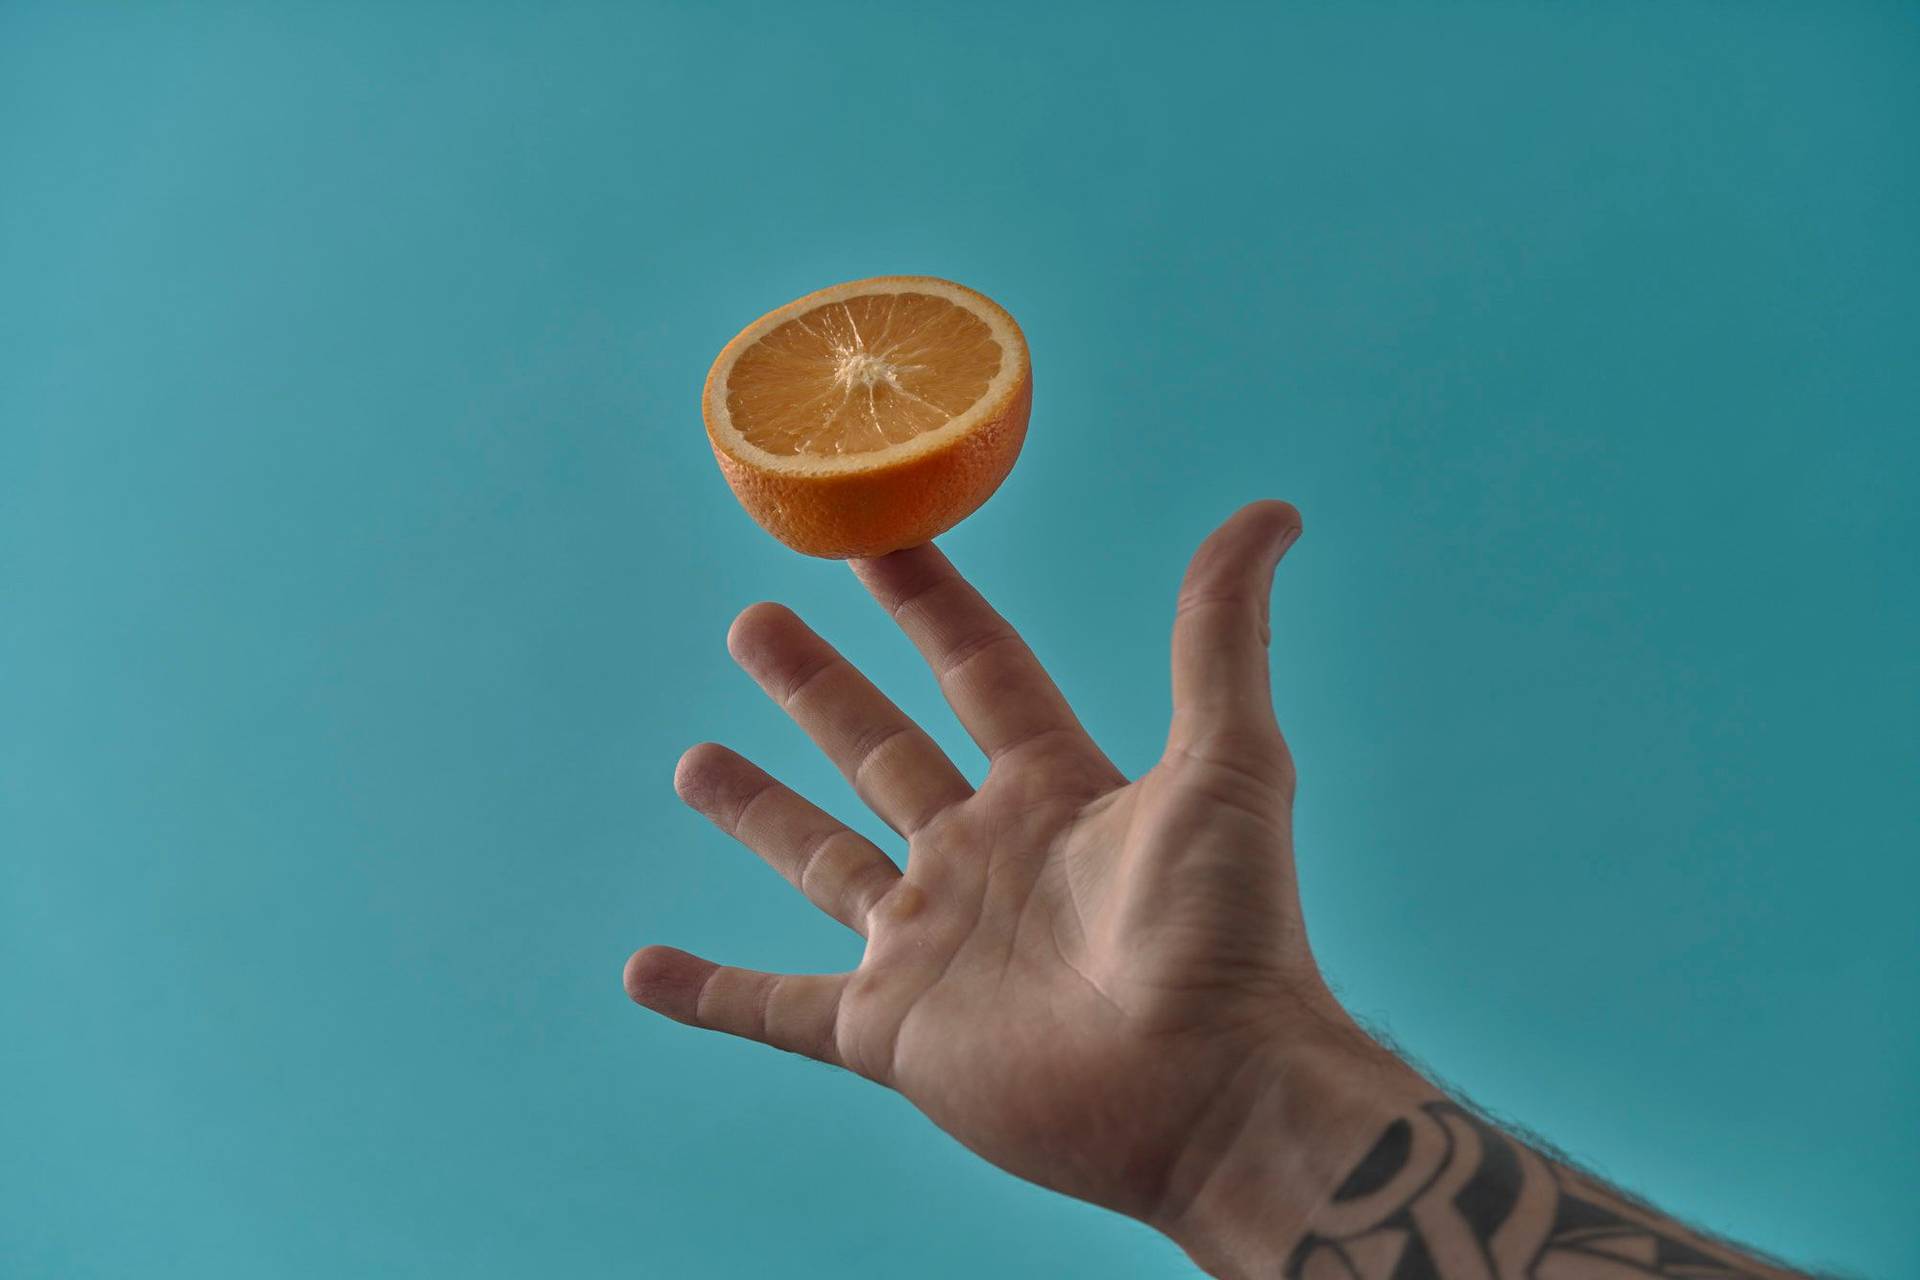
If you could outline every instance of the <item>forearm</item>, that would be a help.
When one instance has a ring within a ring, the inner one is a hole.
[[[1738,1252],[1616,1192],[1474,1115],[1376,1045],[1358,1054],[1317,1049],[1279,1069],[1275,1087],[1252,1095],[1238,1110],[1240,1131],[1224,1139],[1217,1159],[1193,1162],[1193,1183],[1178,1190],[1161,1227],[1206,1271],[1225,1280],[1247,1277],[1319,1280],[1766,1280],[1801,1275]]]

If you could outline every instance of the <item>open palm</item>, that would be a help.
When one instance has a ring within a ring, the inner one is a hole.
[[[668,947],[646,947],[629,960],[625,984],[635,1001],[685,1023],[744,1036],[846,1068],[896,1089],[972,1149],[1019,1176],[1150,1221],[1165,1216],[1209,1174],[1197,1165],[1275,1072],[1274,1044],[1343,1033],[1344,1017],[1318,977],[1299,916],[1291,855],[1292,766],[1270,706],[1266,611],[1273,569],[1299,531],[1298,513],[1282,502],[1243,507],[1197,550],[1178,598],[1173,637],[1173,716],[1165,755],[1147,774],[1129,782],[1090,739],[1024,642],[930,544],[852,566],[929,662],[953,708],[991,764],[976,790],[928,736],[788,609],[763,603],[744,611],[728,636],[731,654],[825,751],[911,852],[904,874],[883,851],[726,748],[706,743],[687,752],[675,773],[678,794],[773,865],[819,907],[868,939],[860,967],[842,975],[774,975],[719,965]]]

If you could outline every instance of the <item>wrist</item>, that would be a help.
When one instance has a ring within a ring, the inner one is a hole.
[[[1250,1059],[1241,1096],[1223,1102],[1217,1131],[1202,1134],[1152,1225],[1180,1245],[1196,1264],[1215,1277],[1274,1276],[1310,1228],[1313,1218],[1385,1125],[1412,1107],[1442,1095],[1436,1088],[1343,1018],[1311,1036],[1293,1036]]]

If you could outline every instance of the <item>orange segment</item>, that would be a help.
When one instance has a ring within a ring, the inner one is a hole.
[[[1025,338],[1006,310],[969,288],[932,277],[880,277],[822,289],[762,317],[727,344],[709,373],[703,408],[716,459],[744,507],[778,539],[807,554],[834,557],[877,555],[928,540],[975,510],[1003,481],[1023,442],[1032,392]]]

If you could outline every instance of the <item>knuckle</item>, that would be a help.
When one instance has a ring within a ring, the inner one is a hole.
[[[879,889],[869,912],[871,918],[884,925],[900,925],[918,916],[926,905],[926,895],[919,887],[901,878],[889,887]]]
[[[1174,748],[1177,762],[1216,772],[1229,774],[1248,783],[1290,791],[1294,781],[1294,771],[1290,755],[1277,729],[1254,728],[1240,729],[1215,728],[1204,731]]]
[[[806,897],[818,901],[823,895],[823,887],[818,883],[822,874],[827,873],[830,880],[836,851],[844,835],[851,834],[844,828],[835,827],[821,831],[805,841],[799,851],[794,878],[795,887]]]
[[[927,568],[909,579],[896,584],[896,588],[886,600],[886,607],[891,617],[899,624],[908,613],[925,607],[936,593],[946,589],[954,579],[953,573]]]
[[[1019,637],[1010,627],[1003,624],[980,629],[962,638],[950,646],[940,659],[937,677],[943,684],[950,681],[973,661],[996,650],[1018,643]]]
[[[867,727],[849,748],[848,757],[855,762],[852,775],[857,786],[863,782],[869,771],[877,766],[886,751],[899,749],[907,745],[913,732],[911,725],[889,721]]]
[[[1245,590],[1208,585],[1182,591],[1176,602],[1176,617],[1185,617],[1210,608],[1228,613],[1241,612],[1252,613],[1255,603]]]
[[[846,1003],[857,1006],[870,1003],[882,994],[889,984],[883,970],[873,965],[862,965],[848,980],[844,996]]]

